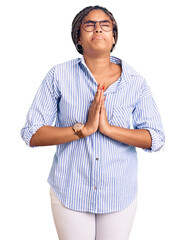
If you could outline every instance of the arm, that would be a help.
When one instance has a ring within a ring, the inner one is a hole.
[[[79,138],[73,131],[72,127],[63,127],[63,128],[44,125],[43,120],[48,116],[48,112],[51,116],[50,119],[53,119],[56,114],[56,109],[57,101],[50,95],[51,91],[52,90],[48,91],[48,86],[47,88],[43,82],[43,85],[37,94],[33,104],[31,108],[32,109],[32,114],[28,114],[27,119],[26,126],[28,127],[23,128],[22,133],[27,136],[26,140],[28,145],[32,147],[37,146],[43,146],[56,145],[78,140]],[[100,104],[99,100],[100,96],[100,90],[97,90],[94,100],[89,110],[88,120],[85,126],[82,130],[82,134],[86,137],[92,134],[97,131],[98,127],[99,118]],[[40,107],[40,105],[45,106],[46,103],[49,106],[46,108]],[[38,99],[43,99],[44,103],[39,102]],[[30,126],[28,125],[32,125],[34,130],[32,131]],[[50,120],[48,123],[53,123]],[[50,102],[50,104],[47,103]],[[39,118],[39,123],[38,121]]]
[[[133,146],[142,148],[146,151],[159,151],[164,144],[165,138],[163,129],[160,115],[149,88],[146,82],[141,92],[140,96],[133,112],[133,125],[134,129],[128,129],[120,127],[110,125],[108,122],[104,102],[105,99],[102,98],[101,112],[100,116],[99,131],[105,135],[120,142]]]
[[[21,132],[21,136],[28,146],[34,146],[36,138],[34,135],[38,136],[40,131],[42,132],[48,125],[52,125],[57,113],[57,105],[61,95],[59,89],[58,85],[58,81],[55,78],[55,67],[52,67],[42,82],[36,94],[31,106],[27,115],[25,126],[22,128]],[[37,143],[38,145],[38,141],[36,141]]]
[[[43,146],[56,145],[65,143],[77,140],[80,138],[76,135],[75,135],[73,130],[72,127],[68,127],[62,128],[50,126],[44,126],[40,128],[39,128],[37,132],[33,135],[30,141],[30,146]],[[86,128],[84,127],[82,131],[82,132],[84,136],[88,136],[88,134]]]
[[[147,149],[150,149],[151,147],[152,141],[150,133],[147,130],[143,129],[128,129],[120,127],[109,125],[109,127],[105,130],[104,130],[103,134],[113,139],[123,143],[129,145],[136,147]]]
[[[123,143],[129,145],[146,149],[150,149],[151,147],[152,141],[150,133],[147,130],[143,129],[128,129],[116,126],[110,125],[108,122],[105,107],[104,103],[104,99],[102,98],[101,112],[100,116],[99,131],[103,134],[113,139]]]
[[[152,144],[150,149],[144,149],[145,151],[150,152],[156,152],[160,150],[164,145],[165,141],[165,136],[161,118],[158,107],[157,106],[152,95],[150,88],[145,80],[143,86],[141,90],[140,96],[136,104],[132,114],[133,118],[132,117],[133,123],[133,127],[136,129],[145,129],[149,131],[152,139]]]

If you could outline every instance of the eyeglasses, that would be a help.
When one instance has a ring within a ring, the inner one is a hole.
[[[96,23],[99,22],[99,24],[102,30],[106,31],[107,32],[112,30],[113,29],[113,25],[111,21],[107,20],[97,21],[93,21],[89,20],[89,21],[82,22],[81,25],[82,23],[82,28],[87,32],[91,32],[95,30],[96,28]]]

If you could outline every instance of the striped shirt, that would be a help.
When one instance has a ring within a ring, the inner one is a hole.
[[[98,131],[87,137],[67,143],[57,145],[56,151],[48,179],[48,182],[58,198],[64,206],[70,209],[84,212],[99,213],[108,213],[122,210],[131,204],[136,197],[138,188],[137,181],[138,162],[137,157],[136,148],[125,144],[108,137]],[[28,146],[30,146],[30,140],[33,134],[41,127],[45,125],[51,125],[55,122],[55,127],[70,127],[79,122],[87,123],[88,111],[91,105],[97,90],[97,82],[86,65],[83,57],[55,65],[50,69],[43,81],[36,95],[28,113],[25,125],[21,131],[21,136]],[[120,78],[106,89],[104,93],[106,97],[105,106],[109,124],[125,128],[146,129],[150,132],[152,139],[152,145],[151,149],[143,149],[147,152],[159,151],[164,144],[165,138],[160,115],[146,80],[140,75],[130,66],[119,58],[111,56],[110,61],[121,66],[122,70]]]

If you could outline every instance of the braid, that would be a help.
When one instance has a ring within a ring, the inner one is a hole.
[[[115,43],[112,47],[111,52],[112,52],[117,42],[118,36],[118,27],[115,19],[112,13],[107,10],[106,8],[95,5],[97,6],[90,6],[85,8],[78,13],[73,20],[72,25],[71,35],[72,37],[73,42],[77,50],[80,54],[83,54],[83,49],[81,45],[79,44],[78,43],[80,35],[80,27],[81,23],[85,16],[87,16],[90,11],[97,9],[99,9],[105,12],[110,18],[113,22],[113,31],[115,42]]]

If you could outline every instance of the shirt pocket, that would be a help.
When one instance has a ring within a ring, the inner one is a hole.
[[[112,125],[126,128],[130,128],[131,117],[132,115],[132,110],[130,108],[122,106],[116,106],[113,108],[112,117],[111,115],[109,123]]]

